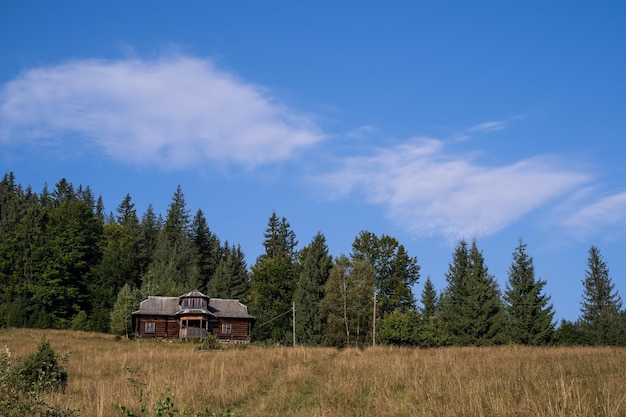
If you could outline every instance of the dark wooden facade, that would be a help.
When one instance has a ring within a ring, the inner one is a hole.
[[[231,319],[215,320],[209,320],[209,332],[213,334],[219,341],[238,342],[244,342],[249,339],[249,335],[251,334],[251,328],[252,324],[249,320],[232,318]]]
[[[217,339],[223,342],[248,343],[250,340],[251,330],[256,318],[248,314],[247,307],[237,300],[225,299],[212,299],[195,290],[187,294],[177,297],[150,297],[142,302],[139,310],[132,313],[132,320],[135,337],[147,339],[152,338],[178,338],[182,339],[193,338],[202,338],[210,334],[214,335]]]
[[[134,321],[135,336],[138,338],[178,338],[180,331],[180,323],[176,317],[172,317],[153,315],[139,315],[134,317],[133,323]]]

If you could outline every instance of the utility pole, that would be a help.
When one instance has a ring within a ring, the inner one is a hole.
[[[376,346],[376,317],[377,299],[377,295],[376,290],[374,290],[373,315],[373,346]]]
[[[296,301],[292,302],[292,322],[293,340],[293,347],[296,347],[296,313],[295,302]]]

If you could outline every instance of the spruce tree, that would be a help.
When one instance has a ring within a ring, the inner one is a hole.
[[[155,254],[158,237],[162,228],[162,221],[158,218],[154,212],[153,206],[150,204],[142,216],[139,228],[140,232],[138,244],[138,251],[139,261],[138,272],[142,275],[146,272],[153,259]]]
[[[483,257],[474,240],[470,249],[465,241],[461,241],[456,248],[446,278],[448,284],[442,295],[439,312],[441,321],[445,330],[448,343],[458,345],[487,345],[505,342],[505,318],[500,291],[494,277],[489,273]]]
[[[623,344],[623,329],[620,317],[622,302],[620,295],[615,289],[609,274],[609,270],[598,248],[591,245],[583,284],[584,290],[581,305],[581,320],[584,331],[589,341],[594,344]]]
[[[444,327],[447,343],[452,344],[470,344],[472,341],[466,336],[469,332],[473,306],[468,303],[470,289],[469,278],[470,272],[469,249],[466,241],[461,240],[455,248],[453,255],[453,259],[446,274],[447,285],[442,294],[439,306],[439,312],[442,323]]]
[[[191,227],[191,238],[198,255],[197,264],[201,282],[200,287],[211,296],[216,296],[207,290],[210,282],[216,272],[222,256],[222,250],[219,238],[210,230],[203,212],[199,209],[193,219]]]
[[[64,328],[68,327],[74,315],[83,311],[90,312],[90,298],[88,292],[88,286],[94,278],[94,267],[100,263],[102,255],[101,246],[103,235],[102,226],[92,208],[76,198],[72,184],[62,179],[54,191],[55,201],[54,207],[49,210],[44,233],[44,242],[38,253],[42,268],[33,289],[33,299],[45,312],[39,325]]]
[[[255,339],[288,343],[292,340],[291,316],[287,314],[292,310],[293,293],[295,288],[295,265],[296,253],[295,248],[297,244],[295,235],[285,217],[279,218],[274,211],[265,230],[263,245],[266,251],[258,257],[255,264],[251,268],[251,286],[248,303],[252,314],[256,316],[258,324],[254,327],[254,335]]]
[[[437,308],[437,293],[431,280],[429,275],[425,282],[423,290],[421,296],[421,302],[422,306],[420,310],[422,315],[423,319],[427,320],[435,316]]]
[[[298,342],[305,345],[319,345],[322,341],[323,321],[318,307],[324,295],[324,288],[332,266],[332,258],[329,254],[324,235],[318,232],[309,245],[302,250],[303,254],[299,276],[294,295],[294,300],[296,311],[296,331]]]
[[[504,297],[506,304],[506,310],[509,322],[509,334],[511,342],[519,344],[532,345],[543,345],[551,342],[554,331],[553,318],[554,314],[552,306],[549,302],[550,297],[542,294],[546,281],[536,279],[533,262],[533,258],[526,253],[526,244],[520,239],[518,246],[513,254],[513,261],[509,269],[509,278]]]
[[[223,253],[212,279],[209,283],[207,289],[207,294],[214,298],[222,298],[243,300],[249,293],[250,282],[249,275],[244,255],[240,246],[230,245],[226,241],[221,251]]]
[[[142,290],[149,290],[152,295],[177,296],[198,287],[199,281],[199,274],[197,264],[197,252],[191,240],[189,213],[186,207],[185,198],[179,185],[173,196],[164,225],[157,239],[154,256],[148,271],[142,278]]]

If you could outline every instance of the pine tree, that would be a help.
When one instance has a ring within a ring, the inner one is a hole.
[[[144,274],[153,260],[159,235],[162,229],[162,221],[156,216],[152,205],[150,204],[142,216],[139,228],[140,232],[138,243],[138,252],[139,262],[138,271],[140,275]]]
[[[168,214],[163,227],[157,239],[154,257],[147,273],[142,276],[142,291],[145,284],[154,295],[177,296],[197,287],[199,283],[199,274],[197,266],[197,252],[190,238],[190,226],[189,215],[181,188],[178,186],[168,210]]]
[[[357,260],[366,260],[372,264],[376,273],[377,307],[378,316],[383,317],[395,310],[406,311],[415,309],[415,298],[411,288],[418,282],[420,268],[415,257],[410,257],[403,246],[395,238],[385,235],[378,237],[370,232],[362,231],[355,239],[352,245],[352,259]]]
[[[448,284],[442,295],[439,310],[439,315],[449,343],[457,345],[486,345],[504,342],[505,317],[499,289],[494,277],[488,273],[482,253],[478,250],[475,239],[469,249],[466,241],[461,241],[456,248],[446,278]]]
[[[292,340],[291,318],[288,314],[292,308],[293,294],[295,286],[295,265],[296,253],[295,248],[297,244],[295,235],[286,219],[278,217],[274,211],[265,230],[263,245],[266,251],[258,257],[255,264],[251,268],[251,287],[248,302],[252,314],[256,315],[259,324],[254,329],[254,335],[256,339],[288,343]]]
[[[549,303],[550,297],[542,294],[546,281],[535,279],[533,260],[526,252],[526,246],[520,238],[518,246],[513,254],[513,261],[509,269],[509,278],[504,296],[506,303],[506,311],[508,316],[511,342],[519,344],[532,345],[541,345],[548,344],[552,339],[554,331],[553,317],[554,313],[552,307]]]
[[[623,344],[623,329],[620,317],[622,302],[620,295],[615,289],[609,274],[608,268],[598,248],[593,245],[589,250],[589,255],[583,283],[584,288],[583,299],[581,303],[581,319],[583,330],[592,344]]]
[[[47,319],[42,316],[42,325],[51,325],[63,328],[68,327],[73,316],[81,311],[90,311],[90,302],[87,285],[94,279],[94,266],[99,264],[102,256],[101,247],[103,236],[102,225],[97,218],[92,207],[77,199],[71,184],[64,180],[60,180],[54,193],[55,205],[49,211],[45,227],[43,244],[38,253],[41,270],[33,289],[33,301],[38,304],[48,317]]]
[[[240,246],[229,246],[227,240],[221,250],[223,254],[219,262],[213,277],[209,283],[207,289],[207,294],[214,298],[222,298],[243,300],[249,294],[250,280],[245,258]]]
[[[431,280],[429,275],[428,276],[423,289],[421,296],[421,300],[422,308],[420,309],[423,319],[427,320],[435,316],[437,309],[437,293]]]
[[[191,238],[198,254],[197,264],[201,282],[200,287],[212,296],[217,296],[207,290],[209,286],[210,282],[217,270],[223,254],[219,238],[211,232],[203,212],[199,209],[193,219],[191,227]]]
[[[487,345],[504,343],[506,339],[506,318],[500,290],[498,284],[493,275],[489,274],[482,252],[478,250],[476,240],[473,240],[470,251],[471,271],[471,276],[470,280],[472,287],[470,294],[469,303],[475,306],[474,311],[475,312],[472,329],[478,345]]]
[[[311,243],[301,251],[302,259],[298,282],[295,290],[294,299],[296,311],[296,332],[299,343],[306,345],[318,345],[322,343],[323,321],[319,310],[321,301],[324,295],[324,286],[327,282],[332,264],[332,258],[329,254],[324,235],[319,231],[314,237]]]
[[[453,259],[446,274],[447,285],[442,294],[439,306],[439,315],[450,344],[469,344],[473,341],[466,336],[469,333],[472,311],[474,307],[468,304],[470,290],[469,277],[470,272],[469,249],[466,241],[462,240],[456,247],[453,254]]]

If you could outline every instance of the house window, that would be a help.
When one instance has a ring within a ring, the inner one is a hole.
[[[148,322],[146,323],[145,324],[145,333],[154,333],[155,331],[155,323],[153,322]]]
[[[222,326],[222,334],[231,334],[232,330],[232,325],[227,323],[223,323]]]

